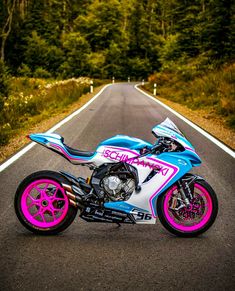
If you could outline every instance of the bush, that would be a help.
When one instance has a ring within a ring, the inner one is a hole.
[[[9,134],[8,132],[4,130],[0,127],[0,145],[2,146],[7,144],[10,138]]]
[[[82,75],[86,72],[88,55],[90,52],[90,47],[88,42],[80,33],[76,32],[70,32],[72,33],[68,33],[63,36],[63,46],[65,50],[66,54],[66,62],[65,62],[61,65],[60,69],[62,76],[71,77],[77,77]]]
[[[229,116],[227,120],[227,122],[228,126],[234,129],[235,129],[235,115],[231,115],[233,116]]]
[[[0,61],[0,114],[2,110],[4,105],[4,98],[5,100],[8,96],[10,92],[9,77],[8,72],[6,67],[2,61]]]
[[[9,75],[7,69],[7,68],[1,60],[0,61],[0,96],[7,97],[8,97],[10,91],[9,80]]]
[[[228,126],[234,128],[235,112],[235,64],[228,65],[219,69],[212,70],[211,66],[206,72],[199,69],[201,63],[206,62],[206,58],[201,57],[186,64],[176,64],[172,67],[170,73],[169,70],[151,75],[149,78],[149,83],[145,87],[152,92],[154,83],[157,83],[157,88],[158,94],[164,98],[169,99],[175,102],[181,103],[193,109],[204,108],[226,118]]]
[[[52,73],[55,77],[59,74],[57,72],[60,66],[64,59],[63,51],[59,48],[55,46],[51,45],[35,31],[32,31],[32,35],[25,38],[25,43],[26,41],[24,56],[25,62],[31,71],[35,71],[33,76],[39,77],[43,77],[47,78],[51,76]],[[26,69],[27,72],[27,68]]]
[[[161,40],[163,41],[163,45],[161,46],[159,50],[160,60],[162,64],[164,69],[172,67],[171,66],[172,61],[176,60],[179,58],[180,54],[180,52],[178,48],[177,47],[178,39],[179,35],[177,34],[175,35],[170,35],[165,39]]]
[[[33,75],[34,75],[35,78],[51,78],[51,74],[46,70],[41,67],[38,67],[35,71]]]
[[[18,68],[18,72],[19,76],[27,77],[31,77],[32,75],[31,69],[25,64],[24,63]]]
[[[129,76],[135,76],[136,79],[140,79],[145,78],[148,76],[149,71],[151,71],[151,65],[148,59],[144,59],[137,57],[136,57],[128,60],[128,70]]]

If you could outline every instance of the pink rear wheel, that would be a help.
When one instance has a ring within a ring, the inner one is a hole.
[[[62,231],[70,225],[76,216],[77,210],[73,206],[69,205],[69,201],[61,184],[68,182],[60,174],[50,171],[42,171],[40,172],[34,173],[24,179],[17,189],[15,200],[15,209],[17,216],[22,224],[28,229],[33,232],[41,234],[54,234]]]
[[[180,203],[180,196],[175,185],[161,196],[159,197],[157,206],[158,210],[159,218],[165,228],[174,234],[179,236],[190,237],[196,236],[206,231],[214,222],[217,215],[218,209],[218,203],[217,198],[215,193],[208,183],[203,180],[200,180],[194,184],[194,196],[190,203],[190,207],[182,207],[182,203]]]

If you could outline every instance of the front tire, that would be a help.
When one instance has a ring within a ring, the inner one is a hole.
[[[77,213],[77,208],[69,204],[69,200],[61,184],[63,183],[67,183],[67,181],[63,176],[56,172],[50,171],[39,171],[28,176],[19,185],[15,195],[15,211],[18,218],[22,225],[32,232],[37,234],[46,235],[56,234],[66,229],[73,221]]]
[[[173,185],[170,189],[160,196],[157,202],[157,209],[159,218],[164,227],[169,231],[174,234],[178,236],[185,237],[194,237],[199,235],[205,232],[211,227],[215,220],[218,212],[218,201],[215,192],[207,182],[203,180],[199,180],[194,183],[194,197],[189,209],[185,207],[177,211],[172,209],[173,201],[174,197],[177,196],[177,186]]]

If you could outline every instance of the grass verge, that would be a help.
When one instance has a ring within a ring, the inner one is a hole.
[[[0,162],[2,162],[6,159],[12,155],[25,145],[29,143],[29,139],[25,136],[30,132],[44,132],[51,128],[54,125],[81,107],[91,99],[104,85],[100,85],[94,89],[94,93],[85,93],[81,95],[77,94],[77,98],[65,106],[57,106],[56,109],[52,107],[50,108],[50,112],[42,112],[34,117],[30,118],[30,123],[29,120],[24,122],[24,125],[15,129],[13,134],[12,131],[7,144],[0,146]]]
[[[146,86],[140,86],[141,89],[170,107],[187,118],[191,121],[199,126],[224,143],[230,147],[235,151],[235,132],[233,129],[229,128],[225,119],[221,118],[221,116],[213,114],[213,115],[206,109],[194,109],[189,108],[185,105],[177,103],[165,98],[158,96],[154,96],[150,91],[146,89]]]
[[[235,149],[235,63],[226,64],[219,68],[212,67],[208,66],[204,69],[200,68],[200,58],[197,60],[192,60],[187,62],[172,64],[172,66],[162,71],[149,76],[148,82],[143,88],[152,93],[155,84],[157,84],[157,91],[158,99],[165,103],[182,114],[195,123],[219,139],[232,148]]]

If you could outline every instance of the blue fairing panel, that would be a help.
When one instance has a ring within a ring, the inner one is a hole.
[[[132,212],[134,208],[136,212],[137,211],[147,212],[146,210],[132,205],[124,201],[118,201],[116,202],[105,202],[104,204],[105,208],[117,210],[122,211],[127,213],[131,213],[131,210]]]
[[[147,146],[147,147],[151,147],[152,145],[151,143],[144,141],[140,139],[131,137],[124,135],[117,135],[101,142],[100,145],[114,146],[127,148],[137,150]]]

